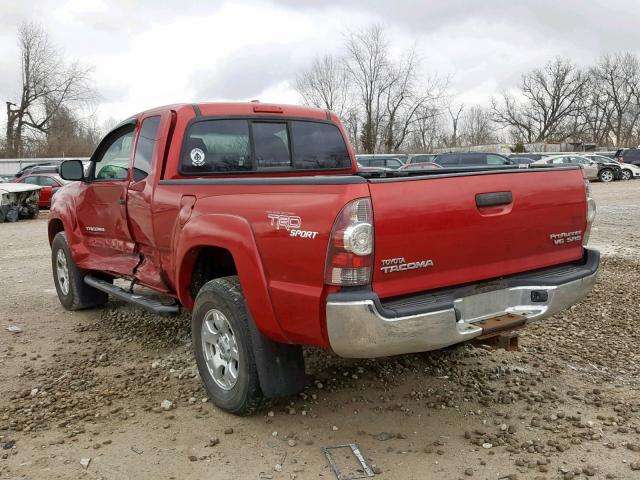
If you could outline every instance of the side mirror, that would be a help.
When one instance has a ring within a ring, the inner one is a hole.
[[[81,160],[68,160],[63,162],[60,167],[59,172],[60,177],[65,180],[72,181],[84,181],[84,168]]]

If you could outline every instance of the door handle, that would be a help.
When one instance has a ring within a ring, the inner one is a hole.
[[[505,192],[492,192],[488,193],[476,194],[475,201],[476,199],[476,206],[480,208],[485,207],[505,205],[511,204],[513,200],[512,196],[512,192],[509,191]]]
[[[121,198],[118,201],[119,204],[121,205],[125,205],[126,203],[125,199]]]

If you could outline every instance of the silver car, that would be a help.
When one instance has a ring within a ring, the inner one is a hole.
[[[580,165],[584,170],[586,175],[589,180],[598,180],[598,173],[599,169],[597,163],[592,161],[589,159],[582,156],[565,154],[563,155],[559,155],[549,156],[532,163],[535,164],[545,164],[556,165],[567,164]]]

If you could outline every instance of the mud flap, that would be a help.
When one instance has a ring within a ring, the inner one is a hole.
[[[302,391],[306,385],[306,380],[303,355],[301,346],[274,342],[262,334],[257,328],[253,320],[249,314],[249,326],[261,390],[266,397],[273,398],[293,395]]]

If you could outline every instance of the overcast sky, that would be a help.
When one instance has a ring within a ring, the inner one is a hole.
[[[153,106],[177,102],[258,99],[267,102],[297,103],[299,98],[292,87],[296,73],[305,68],[317,53],[339,52],[346,31],[380,23],[386,26],[390,39],[399,50],[416,44],[425,71],[450,76],[450,88],[465,103],[485,103],[491,94],[514,85],[522,73],[560,54],[582,65],[592,62],[603,53],[626,50],[640,53],[640,0],[470,0],[370,1],[351,0],[193,1],[145,0],[0,0],[0,100],[18,99],[19,54],[16,39],[17,26],[24,20],[40,22],[65,56],[95,67],[94,80],[101,99],[96,112],[101,121],[111,118],[120,119]]]

